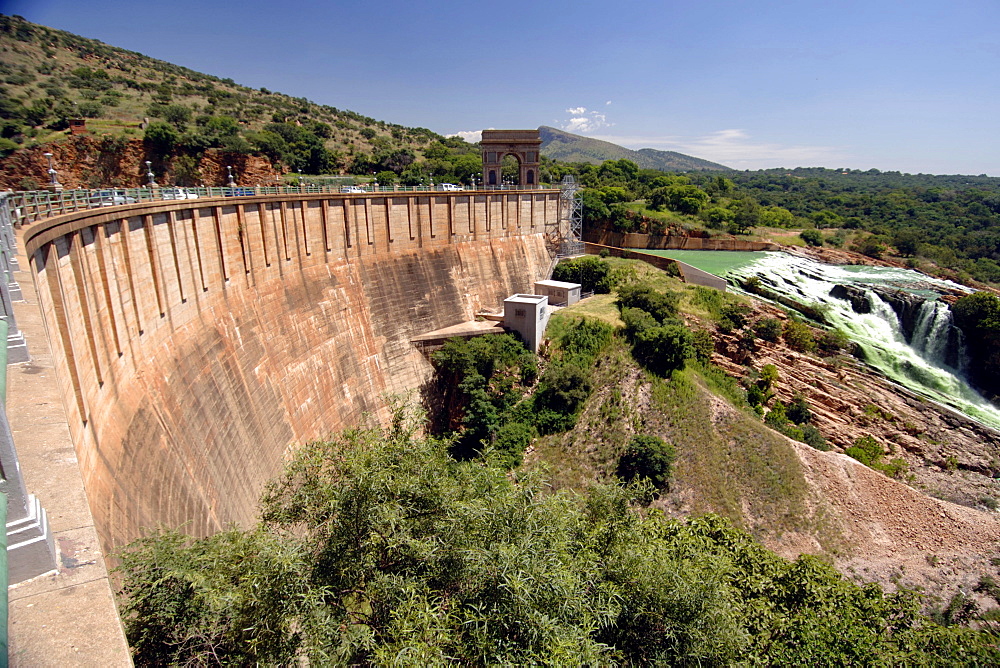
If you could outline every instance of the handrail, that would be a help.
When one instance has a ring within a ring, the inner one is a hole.
[[[544,184],[529,186],[506,185],[478,187],[474,190],[443,184],[424,186],[382,186],[371,184],[356,186],[304,184],[297,186],[261,186],[185,187],[163,186],[135,188],[103,188],[95,189],[19,191],[7,194],[11,218],[15,227],[63,214],[82,210],[160,201],[259,195],[342,194],[441,193],[488,193],[498,191],[514,191],[552,189]]]

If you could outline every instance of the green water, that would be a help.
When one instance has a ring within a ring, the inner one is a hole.
[[[724,277],[729,271],[744,267],[767,256],[767,252],[735,251],[676,250],[644,250],[640,251],[633,249],[635,251],[665,257],[683,262],[703,271]]]

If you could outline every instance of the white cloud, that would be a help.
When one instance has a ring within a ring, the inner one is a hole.
[[[587,133],[594,132],[602,128],[614,126],[614,124],[608,122],[606,114],[596,111],[589,110],[585,107],[581,106],[567,109],[566,112],[571,114],[571,118],[556,122],[560,129],[573,133]]]
[[[605,105],[611,105],[613,101],[609,100],[605,102]]]
[[[738,169],[757,169],[773,167],[786,167],[828,165],[843,161],[849,157],[842,147],[815,145],[789,145],[754,141],[748,133],[741,129],[724,129],[697,137],[667,136],[597,136],[594,137],[630,148],[651,148],[678,152],[719,163]]]
[[[481,141],[482,130],[476,130],[474,131],[461,131],[447,135],[449,137],[459,137],[470,143],[476,143]],[[486,128],[490,130],[495,128]]]

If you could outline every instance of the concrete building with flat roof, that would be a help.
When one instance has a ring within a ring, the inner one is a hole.
[[[581,296],[581,284],[551,280],[541,280],[534,283],[535,294],[547,296],[550,305],[568,306],[578,302]]]
[[[548,297],[544,295],[516,294],[504,300],[504,327],[517,332],[522,338],[529,349],[537,353],[541,341],[549,318],[550,312]]]

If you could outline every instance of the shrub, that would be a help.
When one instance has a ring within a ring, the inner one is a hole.
[[[572,363],[551,365],[541,377],[535,397],[535,409],[549,409],[557,413],[568,415],[574,414],[582,405],[589,395],[592,388],[587,370],[582,367]]]
[[[647,283],[638,282],[622,286],[618,290],[618,297],[616,303],[620,309],[629,308],[639,308],[651,314],[658,322],[662,323],[676,315],[678,299],[677,294],[660,292]]]
[[[822,246],[823,242],[823,236],[817,229],[806,229],[799,233],[799,236],[807,245],[816,247],[817,246]]]
[[[782,325],[779,320],[772,318],[763,318],[755,323],[753,327],[755,333],[760,338],[773,343],[778,341],[782,333]]]
[[[780,400],[776,400],[771,409],[765,416],[764,420],[767,425],[779,431],[785,430],[789,425],[789,421],[786,412],[786,407]]]
[[[711,358],[714,348],[714,341],[710,332],[706,330],[698,330],[693,332],[691,340],[692,347],[692,351],[694,358],[701,362],[708,362]]]
[[[493,446],[505,468],[517,468],[522,462],[524,453],[531,441],[537,433],[532,425],[521,422],[512,421],[504,424],[496,431]]]
[[[736,329],[742,328],[746,323],[746,318],[751,312],[750,306],[737,302],[729,302],[722,305],[720,312],[721,318],[727,319],[732,322]]]
[[[786,343],[795,350],[802,352],[813,352],[816,348],[816,343],[811,330],[807,325],[801,322],[793,320],[789,320],[784,324],[783,331],[783,336]]]
[[[647,435],[636,435],[631,438],[627,448],[619,459],[617,475],[626,481],[631,481],[637,478],[647,478],[658,489],[668,489],[673,470],[673,465],[676,458],[676,452],[674,446],[655,436]]]
[[[786,413],[788,418],[796,424],[800,425],[809,422],[813,417],[808,404],[804,397],[796,394],[792,401],[787,407]]]
[[[821,451],[829,451],[831,448],[825,438],[816,427],[811,424],[806,424],[801,426],[802,436],[802,441],[814,448]]]
[[[658,326],[656,319],[646,311],[638,308],[627,307],[621,310],[621,318],[625,325],[624,332],[626,337],[630,342],[634,342],[639,334],[648,329]]]
[[[852,344],[845,332],[839,329],[832,329],[824,331],[816,342],[819,349],[823,352],[831,355],[836,354],[843,350],[849,349]]]
[[[767,364],[761,368],[759,384],[764,391],[769,391],[774,387],[779,379],[778,371],[776,366],[772,364]]]
[[[610,268],[609,264],[598,257],[590,256],[562,261],[554,268],[552,276],[552,280],[577,283],[581,284],[583,291],[591,291],[599,293],[606,293],[610,291],[606,281]]]
[[[633,347],[633,355],[639,363],[654,373],[661,375],[666,375],[675,370],[683,369],[687,358],[692,356],[692,332],[682,325],[669,324],[662,326],[650,328],[638,334]]]
[[[869,435],[865,435],[856,439],[853,445],[844,450],[844,453],[871,468],[872,462],[877,462],[883,455],[883,449],[874,438]]]

